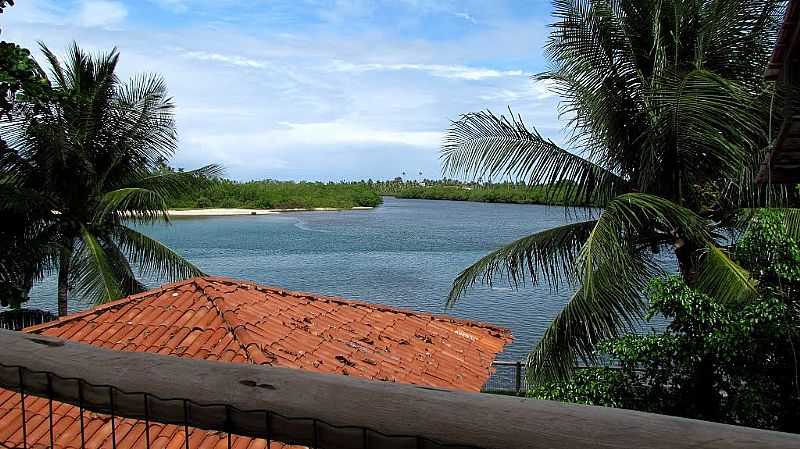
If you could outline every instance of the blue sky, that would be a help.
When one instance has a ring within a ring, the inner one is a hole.
[[[422,171],[427,178],[440,176],[438,150],[445,129],[462,113],[487,109],[503,113],[509,106],[546,136],[561,141],[558,100],[543,83],[532,81],[529,76],[547,68],[541,51],[551,22],[549,0],[33,0],[20,0],[1,17],[3,38],[35,49],[37,40],[60,52],[73,40],[92,52],[118,47],[121,52],[120,74],[125,78],[141,72],[157,72],[164,76],[176,103],[180,146],[172,165],[190,168],[213,162],[223,163],[229,177],[242,180],[264,178],[309,180],[382,179]]]

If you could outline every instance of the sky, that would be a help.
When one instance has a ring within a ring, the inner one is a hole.
[[[388,179],[406,172],[408,178],[437,178],[442,175],[439,154],[442,139],[450,123],[465,113],[488,109],[500,114],[510,108],[547,137],[561,143],[563,119],[558,118],[558,98],[543,83],[530,78],[548,67],[542,51],[551,23],[550,0],[19,0],[0,17],[3,38],[26,46],[39,61],[38,41],[62,55],[72,40],[93,53],[118,48],[121,54],[118,71],[123,80],[140,73],[157,73],[164,77],[177,106],[176,115],[180,143],[171,165],[191,169],[210,163],[222,163],[228,177],[235,179],[331,180]]]

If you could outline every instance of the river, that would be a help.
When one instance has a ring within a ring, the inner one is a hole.
[[[210,274],[226,276],[290,289],[344,297],[421,311],[446,314],[468,319],[488,322],[512,329],[514,341],[499,359],[517,359],[525,356],[569,297],[568,289],[553,293],[545,286],[526,286],[516,291],[501,281],[493,287],[475,286],[453,309],[445,310],[445,302],[452,281],[460,271],[488,252],[525,235],[563,224],[571,220],[562,208],[544,206],[399,199],[386,197],[383,205],[372,210],[328,212],[301,212],[276,215],[181,218],[167,224],[143,226],[139,229],[166,244]],[[55,310],[55,284],[50,278],[34,289],[26,307]],[[88,304],[72,301],[73,311],[87,308]]]

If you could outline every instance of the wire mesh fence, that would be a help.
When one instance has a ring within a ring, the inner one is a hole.
[[[32,309],[18,309],[14,310],[8,310],[0,313],[0,329],[5,329],[18,331],[27,327],[45,323],[57,319],[57,316],[47,311]]]
[[[524,396],[527,390],[526,365],[520,361],[494,361],[492,365],[495,371],[484,386],[482,391],[487,393],[517,395]]]
[[[242,410],[227,404],[205,404],[183,398],[161,398],[145,392],[125,392],[111,385],[94,385],[82,379],[63,378],[49,372],[34,371],[21,367],[0,364],[0,378],[16,380],[2,382],[0,392],[0,446],[13,449],[75,448],[148,449],[155,448],[276,449],[291,448],[374,449],[388,447],[402,449],[481,449],[476,446],[449,444],[413,435],[389,435],[366,427],[337,425],[310,417],[292,417],[266,410]]]

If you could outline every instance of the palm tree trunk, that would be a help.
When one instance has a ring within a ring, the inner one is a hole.
[[[61,253],[59,259],[58,282],[57,292],[58,300],[58,316],[61,317],[68,315],[68,299],[69,287],[68,283],[71,266],[71,249],[64,249]]]
[[[678,267],[682,277],[686,284],[691,287],[696,279],[697,278],[695,254],[698,248],[690,242],[682,238],[678,238],[674,244],[674,251],[678,263]]]

